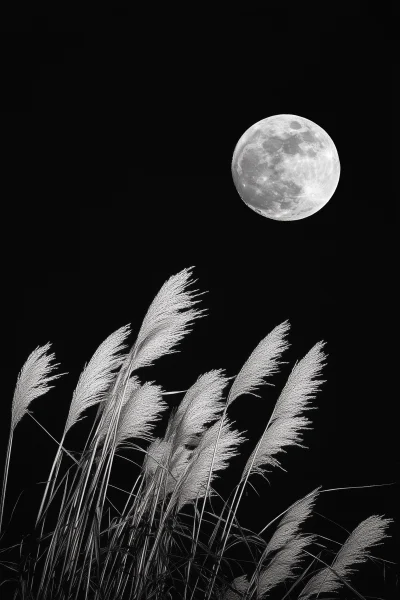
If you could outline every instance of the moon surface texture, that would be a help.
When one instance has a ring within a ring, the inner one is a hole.
[[[270,219],[285,221],[301,220],[317,212],[326,204],[335,192],[340,177],[340,165],[337,150],[332,140],[324,130],[313,122],[303,117],[283,114],[269,117],[256,123],[245,132],[237,143],[232,160],[232,176],[239,195],[249,208]]]

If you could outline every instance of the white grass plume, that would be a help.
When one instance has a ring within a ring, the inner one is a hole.
[[[295,570],[299,567],[300,560],[305,557],[304,548],[314,540],[314,536],[309,536],[297,535],[290,540],[273,558],[268,566],[260,572],[258,583],[258,594],[257,598],[265,598],[270,590],[279,584],[287,581],[296,576]]]
[[[184,446],[179,446],[175,451],[171,457],[169,465],[169,471],[165,487],[165,494],[167,495],[173,492],[181,478],[185,473],[189,463],[190,459],[193,455],[193,451],[188,449]]]
[[[231,585],[238,593],[232,590],[228,589],[223,596],[223,600],[240,600],[243,598],[243,594],[247,591],[249,583],[245,574],[235,578],[231,583]]]
[[[165,437],[172,440],[171,456],[169,463],[169,473],[166,488],[166,494],[172,492],[185,471],[193,452],[185,446],[197,446],[208,425],[217,418],[224,408],[224,404],[220,402],[224,388],[228,380],[223,374],[222,369],[216,369],[201,375],[193,385],[189,388],[174,414],[169,421]]]
[[[386,536],[385,530],[393,520],[384,518],[377,515],[372,515],[360,523],[353,531],[341,547],[337,555],[330,568],[326,567],[310,579],[299,596],[299,600],[307,600],[311,597],[320,593],[337,592],[344,584],[341,578],[348,582],[348,578],[355,570],[352,565],[359,563],[365,562],[370,555],[369,549],[373,546],[379,545]]]
[[[207,483],[209,478],[211,465],[212,465],[212,472],[210,483],[216,478],[216,472],[225,469],[228,465],[228,460],[238,453],[238,447],[246,438],[242,437],[239,431],[231,429],[229,419],[224,419],[214,459],[213,466],[212,464],[215,444],[216,444],[220,427],[220,419],[205,432],[198,446],[194,451],[190,461],[189,466],[180,483],[179,487],[177,507],[179,511],[183,505],[194,501],[199,497],[203,497],[211,491],[207,489]]]
[[[78,383],[73,394],[68,416],[65,427],[65,434],[75,423],[79,421],[83,412],[88,408],[104,400],[105,395],[116,376],[115,372],[122,364],[126,356],[125,354],[119,354],[122,350],[126,348],[125,341],[130,332],[130,325],[125,325],[117,330],[109,336],[99,346],[89,362],[85,367],[79,378]]]
[[[148,479],[154,475],[158,466],[165,467],[163,488],[160,494],[160,500],[172,493],[176,488],[180,480],[186,471],[190,460],[193,455],[193,450],[189,450],[185,446],[181,445],[173,450],[173,439],[166,439],[165,436],[162,440],[158,438],[149,446],[148,453],[144,462],[144,471]]]
[[[8,477],[14,430],[19,422],[25,414],[30,413],[28,407],[34,399],[44,394],[54,386],[50,386],[49,382],[60,377],[65,373],[50,375],[60,363],[52,363],[55,357],[54,353],[47,354],[52,344],[48,343],[43,346],[38,347],[30,354],[19,373],[13,397],[11,413],[11,422],[4,470],[0,503],[0,531],[1,533],[4,513],[5,499]]]
[[[115,408],[117,405],[125,384],[122,378],[118,381],[118,385],[114,386],[114,390],[113,393],[109,393],[106,398],[103,406],[102,413],[101,422],[98,434],[99,438],[101,439],[107,434]],[[141,386],[140,380],[137,376],[133,376],[126,381],[125,394],[121,401],[121,408],[125,405],[137,389],[138,390]]]
[[[158,385],[153,385],[153,382],[145,382],[144,385],[134,389],[122,407],[118,423],[116,437],[116,444],[120,444],[130,438],[140,438],[146,440],[152,440],[151,432],[156,422],[160,419],[162,411],[166,409],[168,405],[162,399],[163,389]]]
[[[264,552],[264,556],[268,556],[272,552],[280,550],[291,540],[299,534],[299,529],[302,524],[310,515],[314,506],[320,488],[316,488],[314,491],[292,505],[280,521]]]
[[[193,305],[200,301],[193,298],[198,295],[195,291],[188,291],[187,287],[196,281],[190,279],[193,267],[184,269],[168,279],[163,285],[150,306],[145,316],[132,351],[133,357],[133,368],[137,369],[144,366],[151,366],[155,360],[163,355],[178,352],[173,348],[190,330],[190,325],[203,314],[204,310],[192,309]]]
[[[276,327],[259,343],[241,369],[234,381],[230,390],[227,402],[228,407],[238,396],[245,394],[250,394],[258,396],[255,392],[261,385],[265,383],[264,379],[278,371],[280,362],[279,359],[283,351],[289,347],[289,343],[284,339],[289,329],[289,322],[286,321]]]
[[[242,478],[253,472],[263,474],[271,466],[278,466],[282,468],[279,461],[274,457],[279,453],[283,452],[286,446],[293,445],[302,446],[302,431],[307,428],[311,421],[302,415],[303,411],[311,408],[310,401],[315,395],[322,381],[313,379],[319,375],[322,368],[325,355],[322,351],[323,342],[319,342],[306,354],[304,358],[295,365],[279,397],[269,422],[259,442],[249,458],[244,469]]]
[[[159,501],[163,501],[165,497],[173,493],[177,488],[178,483],[187,469],[191,457],[194,451],[188,449],[184,446],[180,446],[173,451],[173,439],[168,439],[164,438],[156,438],[149,446],[143,464],[143,472],[147,481],[150,482],[154,477],[157,471],[160,471],[162,486],[158,489]]]
[[[143,462],[143,471],[145,476],[149,479],[153,476],[159,465],[166,466],[171,452],[172,444],[171,440],[167,440],[164,438],[155,438],[147,449],[145,458]]]
[[[30,412],[27,408],[34,399],[44,394],[54,386],[48,385],[50,381],[58,378],[65,373],[50,375],[55,368],[59,366],[59,362],[51,364],[55,357],[54,353],[47,354],[52,344],[48,343],[43,346],[38,347],[30,354],[23,366],[18,376],[12,403],[11,432],[26,413]]]
[[[174,433],[174,449],[180,445],[190,444],[192,440],[205,431],[207,425],[216,419],[225,407],[221,401],[223,390],[227,383],[227,379],[223,375],[223,370],[217,369],[206,373],[200,376],[195,383],[189,388],[181,402],[173,418],[171,429]]]

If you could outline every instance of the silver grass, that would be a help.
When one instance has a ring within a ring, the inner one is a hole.
[[[124,387],[124,383],[121,378],[113,394],[109,394],[104,403],[102,418],[98,434],[99,439],[103,438],[106,434],[109,428],[114,411]],[[133,395],[135,391],[141,387],[140,381],[137,376],[132,376],[126,383],[125,394],[121,401],[121,410]]]
[[[242,478],[254,472],[262,474],[267,470],[268,466],[281,466],[275,456],[279,453],[283,452],[286,446],[293,445],[302,446],[302,433],[310,423],[309,419],[301,415],[303,411],[310,409],[310,400],[314,398],[322,381],[313,379],[320,374],[325,356],[322,350],[324,343],[320,341],[308,352],[302,360],[297,363],[291,372],[277,402],[270,420],[259,442],[249,458],[243,472]]]
[[[344,584],[341,578],[348,582],[348,578],[355,570],[352,565],[365,562],[370,555],[370,548],[381,543],[384,538],[389,536],[384,531],[393,520],[384,518],[377,515],[372,515],[360,523],[353,531],[341,547],[337,555],[330,568],[326,567],[310,579],[299,596],[299,600],[306,600],[311,597],[320,593],[337,592]]]
[[[54,386],[48,385],[50,381],[59,378],[63,374],[49,375],[60,363],[55,363],[51,364],[55,357],[54,353],[47,354],[52,344],[48,343],[43,346],[38,347],[31,353],[23,366],[18,376],[12,403],[11,432],[26,413],[30,412],[27,408],[34,399],[44,394]]]
[[[222,373],[222,369],[216,369],[200,376],[194,384],[188,389],[177,410],[171,416],[163,439],[158,438],[153,441],[148,448],[146,457],[143,464],[144,471],[147,477],[153,476],[159,463],[166,467],[169,471],[165,488],[167,495],[173,491],[177,482],[185,471],[192,453],[185,445],[197,443],[207,424],[214,420],[223,409],[223,405],[219,402],[227,380]]]
[[[228,407],[238,396],[245,394],[258,395],[254,392],[264,383],[264,379],[278,371],[280,361],[279,359],[284,350],[288,349],[289,345],[285,338],[290,326],[288,321],[286,321],[276,327],[259,343],[243,366],[239,373],[235,379],[230,390],[227,402]]]
[[[247,591],[249,583],[247,579],[246,575],[242,575],[237,577],[232,581],[231,585],[238,593],[232,590],[228,589],[223,596],[223,600],[240,600],[243,598],[243,594]]]
[[[281,549],[291,540],[299,534],[299,529],[302,524],[310,515],[314,506],[320,488],[318,488],[292,505],[280,521],[265,550],[263,555],[267,556],[271,553]]]
[[[127,402],[133,393],[141,386],[139,378],[137,376],[133,376],[127,381],[126,386],[125,395],[122,404],[123,405]]]
[[[43,395],[54,386],[50,386],[49,382],[59,377],[65,373],[50,375],[60,363],[52,363],[55,357],[54,353],[47,354],[52,344],[48,343],[43,346],[39,346],[29,355],[18,376],[12,402],[11,417],[11,422],[5,463],[0,502],[0,531],[1,533],[4,513],[5,499],[14,431],[17,425],[24,415],[30,412],[28,407],[34,399]]]
[[[206,594],[208,600],[213,596],[218,573],[227,542],[235,546],[238,542],[255,543],[259,557],[250,581],[245,574],[235,578],[222,595],[224,600],[264,599],[274,587],[296,577],[291,589],[281,595],[285,597],[302,581],[303,590],[297,598],[305,600],[340,589],[359,564],[371,557],[371,548],[387,537],[385,529],[393,520],[374,515],[360,523],[348,537],[330,566],[325,564],[305,585],[304,578],[313,563],[298,577],[296,573],[309,545],[316,537],[301,533],[302,525],[311,514],[320,487],[296,502],[266,526],[258,536],[229,536],[249,476],[253,472],[263,473],[271,466],[281,466],[277,457],[289,445],[301,445],[303,432],[311,422],[302,413],[312,408],[311,401],[323,381],[314,379],[320,374],[325,356],[320,342],[294,367],[281,393],[263,434],[247,463],[226,519],[220,516],[204,558],[217,558],[216,568],[209,572],[196,553],[207,498],[216,493],[211,484],[245,440],[226,418],[226,409],[239,395],[256,393],[267,377],[278,371],[281,354],[288,346],[285,337],[290,326],[286,320],[259,343],[236,377],[226,378],[221,369],[204,373],[186,392],[180,405],[171,413],[164,437],[153,439],[153,429],[167,405],[162,396],[182,392],[165,392],[153,382],[141,383],[132,371],[151,364],[161,355],[176,352],[175,346],[189,330],[189,326],[204,312],[193,308],[196,293],[187,290],[191,283],[191,267],[172,277],[163,285],[146,314],[136,340],[129,352],[122,354],[130,326],[122,327],[103,342],[79,378],[64,431],[46,487],[36,524],[54,500],[63,481],[56,486],[65,436],[87,407],[97,404],[99,421],[93,439],[100,448],[103,435],[107,440],[100,458],[93,451],[91,460],[103,461],[90,482],[91,467],[80,470],[70,483],[67,472],[57,526],[51,535],[44,532],[44,519],[32,571],[28,576],[30,593],[47,599],[64,592],[69,596],[88,595],[94,584],[108,597],[144,597],[151,593],[164,597],[172,572],[168,561],[178,541],[171,535],[169,517],[173,511],[172,526],[178,536],[189,530],[176,513],[185,505],[196,501],[195,518],[190,532],[194,542],[185,557],[185,599],[192,581],[190,570],[192,564],[200,569],[192,594],[201,591],[196,582],[211,575]],[[28,409],[30,402],[51,388],[49,383],[63,374],[54,374],[53,354],[48,355],[49,343],[31,353],[19,374],[12,404],[12,419],[0,503],[0,534],[4,515],[5,497],[14,429]],[[116,446],[132,438],[150,441],[142,467],[143,482],[137,478],[122,513],[112,518],[110,510],[108,528],[104,513],[110,477]],[[259,549],[260,534],[277,521],[277,525],[269,540]],[[235,379],[226,402],[221,402],[227,379]],[[220,543],[212,550],[220,523],[225,523]],[[36,565],[44,557],[43,572],[35,575]],[[115,531],[106,537],[106,547],[102,548],[103,531]],[[41,552],[41,540],[49,539],[49,546]],[[199,520],[197,500],[204,498]],[[132,553],[119,552],[126,542]],[[44,509],[50,485],[49,501]],[[100,492],[92,496],[96,485]],[[130,579],[135,579],[129,593]],[[147,531],[142,535],[142,523]]]
[[[257,586],[259,599],[265,598],[269,591],[280,583],[285,582],[296,576],[295,570],[299,567],[300,560],[304,557],[304,548],[314,540],[314,536],[307,536],[297,535],[288,542],[274,557],[266,568],[262,570],[259,576]]]
[[[210,427],[203,435],[197,448],[194,450],[187,469],[180,483],[179,488],[177,506],[179,511],[185,504],[195,501],[199,497],[203,497],[208,493],[207,484],[209,478],[211,466],[212,470],[210,482],[215,478],[216,472],[225,469],[228,465],[228,460],[238,454],[238,447],[246,438],[242,437],[239,431],[230,429],[230,422],[226,419],[224,419],[220,434],[216,451],[214,457],[214,449],[217,442],[220,425],[220,420]]]
[[[168,462],[172,446],[172,441],[164,438],[155,438],[147,449],[145,458],[143,462],[143,472],[147,478],[151,478],[155,473],[159,465],[166,466]]]
[[[190,279],[193,267],[184,269],[168,279],[161,288],[147,311],[132,351],[133,357],[133,369],[152,365],[155,360],[163,355],[178,352],[173,348],[190,330],[190,325],[203,314],[204,310],[193,309],[192,306],[200,301],[194,299],[198,294],[194,291],[188,291],[188,286],[195,282]]]
[[[164,470],[163,486],[159,491],[159,497],[160,501],[173,492],[176,488],[178,482],[186,470],[189,460],[192,455],[192,451],[187,449],[183,446],[180,446],[173,452],[173,438],[169,439],[165,435],[164,438],[157,438],[149,445],[143,465],[143,471],[147,480],[150,481],[154,476],[159,467]]]
[[[170,460],[168,476],[166,482],[165,490],[165,494],[167,495],[173,492],[181,478],[185,473],[192,455],[193,451],[188,449],[184,446],[179,446],[175,451],[172,456]]]
[[[227,379],[223,375],[223,371],[220,369],[208,372],[199,377],[195,383],[189,388],[177,409],[173,419],[173,423],[171,428],[174,433],[174,447],[181,445],[193,443],[205,430],[207,425],[216,419],[225,407],[221,401],[223,390],[227,383]]]
[[[145,382],[144,385],[134,389],[122,407],[118,423],[116,437],[116,444],[120,444],[124,441],[130,438],[140,438],[146,440],[150,440],[152,430],[156,422],[160,419],[162,411],[166,409],[168,405],[162,400],[162,395],[163,391],[160,385],[153,385],[153,382]]]
[[[130,325],[125,325],[117,330],[109,336],[102,342],[81,374],[73,395],[65,428],[65,435],[73,425],[80,420],[82,413],[88,408],[104,400],[105,396],[116,376],[115,372],[122,364],[126,356],[125,354],[119,354],[122,350],[126,348],[125,341],[130,332]]]

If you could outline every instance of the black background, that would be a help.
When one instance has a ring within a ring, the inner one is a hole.
[[[273,472],[268,483],[255,481],[260,497],[251,488],[241,515],[246,524],[259,529],[292,502],[320,484],[325,488],[391,483],[398,479],[396,400],[391,375],[396,372],[394,319],[395,247],[392,225],[394,217],[393,193],[385,190],[389,177],[390,149],[381,119],[388,117],[389,80],[383,72],[388,62],[376,52],[391,38],[386,25],[378,20],[367,30],[364,11],[355,4],[351,10],[288,13],[265,7],[220,14],[210,10],[146,15],[118,8],[88,16],[37,12],[3,21],[1,73],[2,181],[3,295],[8,307],[2,314],[4,329],[11,325],[4,393],[0,406],[2,453],[6,448],[10,404],[17,374],[31,350],[50,341],[63,372],[68,372],[47,395],[31,404],[36,418],[59,439],[72,391],[82,368],[105,337],[123,324],[132,323],[132,342],[150,302],[166,279],[191,264],[209,316],[196,322],[193,333],[181,343],[181,352],[164,358],[140,374],[170,390],[187,389],[204,371],[221,367],[233,376],[263,336],[286,318],[291,322],[289,361],[260,398],[238,398],[230,414],[250,440],[232,466],[232,483],[260,434],[292,365],[319,340],[325,340],[328,357],[324,385],[311,414],[315,428],[304,435],[309,450],[291,449],[282,461],[287,473]],[[298,222],[273,222],[249,210],[237,195],[230,173],[231,155],[240,136],[254,122],[280,112],[301,115],[321,125],[334,140],[342,164],[339,185],[330,202],[316,215]],[[25,416],[15,434],[5,518],[23,489],[8,544],[28,531],[40,497],[38,482],[47,476],[55,446],[37,424]],[[322,493],[316,509],[350,530],[372,513],[396,518],[397,486]],[[393,566],[387,570],[385,585],[382,566],[363,567],[358,581],[360,592],[390,598],[398,580]],[[315,516],[315,529],[342,542],[346,533]],[[395,562],[396,526],[391,527],[392,538],[376,554]],[[81,443],[86,425],[82,423],[68,441],[71,448]],[[172,406],[180,397],[168,396]]]

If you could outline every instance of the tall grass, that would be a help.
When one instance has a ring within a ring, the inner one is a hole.
[[[135,371],[153,364],[158,357],[177,351],[177,345],[204,311],[196,308],[198,293],[189,288],[194,283],[191,267],[175,275],[164,284],[150,306],[134,343],[130,347],[125,343],[130,333],[129,325],[120,328],[102,343],[82,372],[72,398],[67,420],[43,493],[28,549],[21,543],[19,560],[2,562],[11,575],[3,584],[16,599],[67,600],[163,599],[168,598],[196,599],[249,600],[268,598],[274,589],[280,598],[327,598],[340,589],[364,598],[350,583],[355,566],[371,558],[371,548],[384,540],[391,520],[374,514],[358,525],[332,559],[332,551],[312,534],[304,532],[304,524],[311,515],[321,489],[317,488],[281,512],[257,534],[238,522],[237,513],[250,479],[282,466],[278,456],[292,446],[302,446],[304,432],[312,422],[305,416],[322,384],[320,377],[326,356],[320,341],[294,365],[261,437],[250,454],[238,482],[226,501],[218,493],[215,483],[246,439],[227,415],[231,404],[245,394],[256,394],[280,368],[282,354],[288,347],[289,322],[280,324],[258,344],[236,377],[227,377],[221,368],[202,374],[185,393],[178,407],[170,412],[164,436],[155,438],[155,427],[168,409],[167,392],[154,382],[141,382]],[[11,517],[5,498],[14,431],[34,399],[50,389],[49,382],[58,378],[48,344],[33,351],[19,374],[12,404],[10,435],[5,465],[0,510],[0,526]],[[97,411],[83,451],[71,453],[64,448],[70,431],[90,406],[97,405]],[[125,459],[126,473],[124,489],[112,482],[116,459]],[[133,457],[142,456],[139,464]]]

